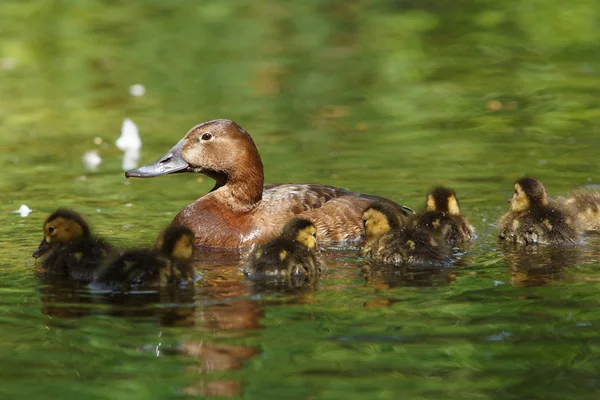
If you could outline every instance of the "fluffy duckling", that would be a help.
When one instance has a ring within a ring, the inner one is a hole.
[[[244,273],[250,277],[267,277],[283,278],[292,277],[296,279],[312,280],[321,272],[322,263],[317,254],[316,227],[311,221],[301,218],[294,218],[285,225],[279,237],[253,250],[248,256],[243,269]]]
[[[193,282],[193,270],[191,263],[193,258],[194,238],[193,232],[186,227],[174,225],[165,229],[158,238],[154,249],[139,249],[127,251],[112,263],[98,270],[95,277],[93,285],[95,287],[106,285],[111,286],[118,286],[127,288],[134,287],[152,287],[165,286],[169,283],[185,281]]]
[[[365,210],[362,217],[366,240],[359,254],[368,261],[378,263],[398,265],[410,265],[414,266],[431,265],[440,265],[449,260],[451,249],[442,236],[435,232],[424,230],[413,226],[401,227],[399,217],[393,209],[384,203],[376,203]]]
[[[79,282],[90,282],[93,278],[94,271],[114,253],[111,246],[103,240],[92,236],[89,226],[82,216],[73,210],[65,209],[56,209],[46,220],[43,226],[44,238],[37,249],[33,253],[33,257],[38,258],[43,257],[41,261],[41,276],[63,278]]]
[[[580,242],[582,238],[582,229],[578,224],[577,216],[568,208],[557,203],[549,202],[543,183],[536,179],[527,177],[519,180],[514,184],[515,191],[510,201],[510,210],[499,219],[499,239],[519,244],[575,244]]]
[[[583,189],[581,190],[575,190],[565,197],[558,198],[557,202],[569,208],[577,215],[582,228],[586,231],[591,232],[600,232],[600,190]]]
[[[411,226],[433,231],[439,234],[452,246],[458,244],[471,242],[474,237],[474,228],[469,223],[465,217],[460,214],[459,204],[455,192],[451,189],[443,187],[436,187],[429,192],[426,199],[425,209],[413,218]]]

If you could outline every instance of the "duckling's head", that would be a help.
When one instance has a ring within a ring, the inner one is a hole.
[[[514,185],[515,190],[512,197],[509,201],[511,204],[510,209],[515,212],[526,210],[533,206],[544,206],[548,204],[547,195],[542,182],[534,178],[526,177],[517,181]]]
[[[56,209],[46,220],[43,227],[44,234],[44,238],[37,249],[33,253],[33,257],[38,258],[57,245],[78,242],[90,236],[90,230],[88,225],[81,215],[72,210],[66,209]]]
[[[167,257],[183,261],[188,261],[193,258],[194,240],[194,233],[187,227],[179,225],[173,225],[166,228],[157,239],[156,248]]]
[[[281,237],[288,238],[299,242],[314,252],[317,246],[316,236],[317,230],[314,224],[309,220],[301,218],[294,218],[285,225],[282,231]]]
[[[375,203],[367,208],[362,215],[362,221],[366,237],[371,238],[387,233],[393,229],[399,228],[400,224],[398,215],[392,207],[383,203]]]
[[[427,196],[425,210],[428,211],[434,211],[445,212],[454,215],[459,215],[460,211],[458,201],[454,190],[444,187],[436,187],[429,192]]]

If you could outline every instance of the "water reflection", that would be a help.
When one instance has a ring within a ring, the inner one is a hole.
[[[260,302],[246,298],[250,295],[249,287],[239,272],[237,266],[228,266],[212,272],[208,271],[201,287],[174,287],[158,290],[102,293],[92,291],[64,282],[46,282],[40,288],[42,313],[54,318],[49,323],[61,326],[61,318],[80,318],[91,315],[107,315],[141,321],[155,320],[160,328],[186,328],[186,336],[192,337],[179,343],[173,351],[162,351],[164,355],[191,357],[197,361],[195,365],[183,367],[187,371],[203,377],[183,389],[184,394],[202,396],[241,396],[243,387],[242,381],[230,379],[211,379],[210,373],[227,371],[242,368],[248,360],[260,352],[257,347],[221,343],[221,339],[246,337],[251,330],[262,329],[260,321],[264,316],[264,307]],[[169,337],[171,330],[161,332],[161,337]],[[133,346],[140,349],[148,347],[138,343]]]
[[[518,246],[506,243],[501,243],[501,250],[503,253],[503,260],[511,269],[511,282],[513,286],[529,287],[530,286],[543,286],[555,281],[560,281],[565,279],[565,272],[568,268],[579,264],[582,260],[583,250],[581,246]]]
[[[367,286],[382,289],[398,287],[416,287],[445,286],[453,284],[457,276],[457,269],[449,267],[420,267],[402,266],[402,267],[387,265],[364,265],[363,272]]]

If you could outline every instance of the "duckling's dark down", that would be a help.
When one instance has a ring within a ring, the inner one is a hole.
[[[519,180],[514,185],[515,190],[512,197],[509,201],[511,203],[509,211],[501,217],[498,223],[499,231],[499,239],[519,244],[537,244],[568,245],[581,243],[583,230],[578,221],[577,215],[569,208],[559,203],[548,200],[546,191],[541,181],[527,177]]]
[[[253,250],[248,257],[243,268],[245,274],[251,278],[276,277],[291,277],[305,279],[314,279],[321,271],[322,263],[316,252],[316,228],[311,221],[301,218],[295,218],[288,222],[284,227],[279,237]]]
[[[435,232],[441,235],[451,246],[472,241],[474,237],[474,228],[460,212],[459,204],[454,190],[443,187],[436,187],[429,192],[426,199],[425,209],[413,218],[411,226]]]
[[[442,265],[449,260],[451,249],[442,236],[434,231],[424,230],[414,226],[401,226],[399,217],[394,209],[383,203],[378,203],[366,209],[362,216],[365,233],[366,241],[360,250],[360,255],[369,262],[386,264],[420,266]]]
[[[57,278],[86,283],[91,281],[95,270],[114,254],[113,248],[102,239],[92,236],[89,226],[82,216],[73,210],[65,209],[56,209],[46,220],[43,227],[44,238],[37,249],[33,253],[33,257],[38,258],[42,257],[41,262],[40,275],[45,278]]]
[[[94,280],[94,287],[105,286],[127,288],[150,287],[164,286],[171,283],[192,282],[194,274],[192,267],[194,236],[191,230],[183,226],[170,226],[163,231],[157,240],[156,247],[152,249],[138,249],[126,251],[117,260],[98,271]]]

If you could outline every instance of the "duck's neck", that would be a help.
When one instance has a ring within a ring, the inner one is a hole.
[[[258,205],[262,198],[264,182],[264,177],[262,163],[258,158],[258,164],[252,165],[252,168],[246,168],[237,170],[231,173],[218,172],[206,173],[217,182],[211,193],[218,202],[226,205],[232,211],[238,213],[244,213],[253,209]]]

